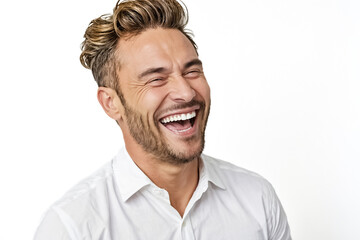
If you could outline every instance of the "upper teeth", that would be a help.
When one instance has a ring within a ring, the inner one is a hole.
[[[169,116],[165,118],[161,119],[161,123],[166,123],[182,120],[187,120],[192,118],[196,116],[196,112],[194,110],[193,112],[184,114],[178,114]]]

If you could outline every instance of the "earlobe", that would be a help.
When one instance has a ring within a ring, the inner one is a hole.
[[[117,121],[120,121],[122,117],[121,105],[120,100],[116,93],[113,89],[104,87],[99,87],[97,93],[97,97],[100,104],[107,115],[113,119]]]

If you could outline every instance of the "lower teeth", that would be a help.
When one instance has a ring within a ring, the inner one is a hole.
[[[189,127],[189,128],[177,131],[177,132],[181,132],[179,133],[184,132],[190,130],[192,127]]]

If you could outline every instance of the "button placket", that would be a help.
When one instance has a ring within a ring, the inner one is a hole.
[[[195,240],[194,234],[191,223],[190,218],[188,215],[187,217],[182,220],[181,225],[181,231],[182,239],[187,240]]]

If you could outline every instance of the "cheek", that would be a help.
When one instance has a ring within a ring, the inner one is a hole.
[[[141,102],[143,103],[140,105],[148,110],[148,112],[155,112],[159,107],[165,98],[166,96],[166,92],[164,89],[160,88],[155,88],[146,92],[146,94],[144,94],[142,99]]]
[[[126,90],[124,87],[123,92],[126,100],[129,106],[130,106],[135,110],[139,112],[143,115],[144,114],[148,115],[154,112],[158,106],[161,102],[163,91],[159,88],[153,88],[145,86],[140,86],[133,83],[132,84],[128,84]]]
[[[195,82],[193,86],[194,90],[206,101],[210,101],[210,88],[206,80],[204,79],[200,81]]]

